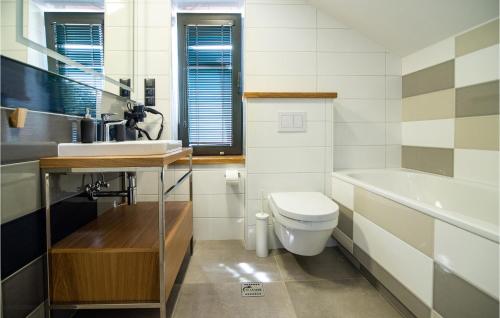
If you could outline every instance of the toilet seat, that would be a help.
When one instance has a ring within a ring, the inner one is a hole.
[[[338,205],[321,193],[317,192],[294,192],[282,193],[271,193],[268,197],[273,216],[272,217],[274,232],[285,249],[295,254],[306,256],[311,256],[316,255],[322,252],[326,244],[338,222],[339,209]]]
[[[269,201],[273,212],[273,216],[279,223],[288,228],[309,231],[318,231],[332,229],[337,225],[339,208],[337,204],[321,193],[317,192],[290,192],[286,193],[272,193],[269,197]]]

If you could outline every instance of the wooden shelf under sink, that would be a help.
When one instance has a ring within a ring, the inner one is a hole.
[[[52,304],[119,302],[159,302],[159,269],[158,214],[158,202],[140,202],[134,206],[122,205],[111,209],[56,244],[50,249],[50,291]],[[169,295],[182,262],[190,246],[193,232],[192,202],[167,202],[165,210],[166,233],[165,238],[165,260],[166,294]]]

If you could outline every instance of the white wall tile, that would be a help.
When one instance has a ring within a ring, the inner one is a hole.
[[[171,53],[168,51],[147,51],[143,52],[136,52],[138,61],[137,70],[137,75],[149,75],[147,74],[156,75],[170,75],[171,63]],[[169,89],[171,87],[166,87]]]
[[[318,51],[335,52],[386,52],[384,48],[355,31],[351,29],[318,29]]]
[[[131,32],[133,32],[132,28],[129,26],[133,25],[133,10],[134,10],[132,2],[114,2],[106,0],[105,2],[105,27],[116,26],[129,27]]]
[[[131,32],[129,27],[111,27],[106,26],[105,46],[106,50],[115,51],[133,51],[133,32]]]
[[[402,80],[401,76],[387,76],[386,79],[386,97],[389,99],[401,99],[402,97]]]
[[[193,200],[193,215],[195,218],[199,217],[222,218],[244,218],[244,194],[211,194],[209,195],[194,195]]]
[[[317,9],[317,28],[320,29],[348,29],[348,27],[344,24],[340,22],[330,15],[324,11],[319,9],[318,11]]]
[[[268,75],[264,76],[250,75],[245,76],[245,91],[254,91],[277,92],[281,92],[285,91],[290,92],[316,91],[316,76],[301,76],[297,75],[291,76],[272,76]]]
[[[401,168],[401,149],[402,149],[401,145],[387,145],[386,148],[386,168]]]
[[[400,123],[402,118],[402,100],[400,99],[389,99],[387,100],[386,101],[386,121],[389,122],[396,122]]]
[[[428,120],[424,121],[402,122],[402,144],[412,146],[432,147],[449,148],[454,148],[454,135],[455,119],[444,119],[442,120]]]
[[[379,264],[404,285],[428,306],[432,308],[433,270],[433,260],[393,235],[378,226],[357,213],[354,213],[354,229],[353,233],[354,243],[364,251]]]
[[[339,179],[335,177],[331,177],[331,194],[332,198],[351,210],[354,210],[354,186],[351,184]]]
[[[307,127],[305,132],[278,132],[278,122],[248,122],[246,127],[247,147],[323,147],[326,145],[325,122],[318,122],[315,121],[306,123]],[[328,126],[332,126],[329,122]]]
[[[240,183],[226,183],[225,178],[225,169],[220,169],[218,170],[193,170],[193,193],[200,195],[204,195],[234,193],[239,194],[244,193],[245,175],[245,170],[238,170],[242,176]],[[176,189],[176,194],[189,194],[187,183],[183,183],[177,191]],[[177,180],[187,171],[177,170],[175,172]]]
[[[279,28],[268,29],[258,28],[246,28],[246,51],[307,51],[314,52],[316,49],[316,31],[313,29],[301,29]]]
[[[171,27],[137,27],[137,46],[139,51],[170,51],[171,47]]]
[[[142,27],[166,27],[170,28],[171,24],[171,5],[170,1],[139,1],[136,12],[137,18],[137,26]]]
[[[383,168],[385,167],[385,146],[334,146],[334,166],[335,170],[344,169],[360,169]]]
[[[273,173],[267,174],[253,174],[249,173],[247,176],[247,182],[248,186],[247,191],[247,199],[259,199],[259,194],[262,190],[267,193],[276,192],[285,192],[289,191],[292,192],[296,191],[298,192],[302,191],[323,192],[324,180],[324,173],[287,173],[277,174]]]
[[[318,55],[318,74],[323,75],[385,75],[385,53],[340,53],[320,52]]]
[[[251,75],[316,75],[316,54],[313,52],[248,52],[246,55],[245,66],[246,74]]]
[[[499,246],[498,244],[446,223],[436,220],[435,227],[435,256],[436,261],[447,267],[470,283],[478,287],[493,297],[498,299],[499,295]]]
[[[269,205],[267,198],[263,200],[259,199],[255,199],[247,200],[247,206],[246,204],[247,213],[246,224],[247,226],[254,225],[255,225],[256,217],[255,219],[255,214],[262,212],[269,214],[270,216],[272,215],[272,211]],[[269,219],[269,223],[272,223],[272,221],[270,217]],[[263,193],[264,197],[268,195],[265,193]]]
[[[268,227],[268,248],[271,249],[275,249],[284,248],[275,234],[274,229],[272,224],[271,223]],[[251,250],[255,250],[256,238],[255,226],[253,225],[248,227],[246,235],[245,244],[246,249]]]
[[[343,124],[339,123],[335,123],[335,146],[356,145],[360,146],[363,145],[385,145],[385,141],[386,129],[384,123],[347,123]]]
[[[385,141],[386,145],[401,145],[401,123],[387,123],[386,126],[386,139]]]
[[[325,120],[325,104],[324,100],[318,99],[250,99],[246,101],[247,123],[256,121],[263,122],[267,121],[278,122],[278,112],[307,112],[307,121],[321,121]]]
[[[268,5],[248,4],[245,11],[246,17],[245,23],[247,27],[268,28],[315,28],[316,24],[316,9],[314,6],[306,5]]]
[[[471,85],[495,80],[499,79],[499,45],[495,45],[490,47],[479,50],[457,58],[455,61],[455,87],[462,87]]]
[[[418,71],[441,63],[450,60],[454,59],[455,55],[455,37],[451,37],[443,41],[437,43],[407,56],[402,58],[402,74],[404,75]]]
[[[134,53],[131,51],[115,51],[105,50],[104,65],[104,70],[106,74],[133,74],[133,63]]]
[[[499,185],[499,152],[497,151],[467,149],[454,149],[454,177],[461,179],[488,184],[498,187]]]
[[[401,57],[391,53],[387,53],[386,56],[386,75],[399,76],[403,75],[402,74],[402,61]]]
[[[385,100],[379,99],[339,99],[334,101],[335,121],[336,123],[357,122],[385,122]]]
[[[247,148],[247,157],[246,162],[248,171],[252,173],[290,173],[323,172],[325,171],[325,147],[303,147],[299,148]]]
[[[244,236],[244,218],[193,218],[193,224],[194,240],[242,240]]]
[[[385,76],[318,76],[318,91],[333,91],[338,92],[340,98],[347,98],[378,99],[385,99]]]

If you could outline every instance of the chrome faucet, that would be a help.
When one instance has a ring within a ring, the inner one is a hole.
[[[101,113],[102,125],[103,129],[102,130],[102,137],[104,142],[109,142],[110,140],[110,126],[123,125],[127,124],[127,120],[115,121],[110,121],[111,116],[116,115],[116,113],[103,113],[102,115]]]
[[[112,122],[108,122],[104,123],[104,141],[106,142],[110,141],[110,126],[123,125],[127,124],[127,120],[122,120],[120,121]]]

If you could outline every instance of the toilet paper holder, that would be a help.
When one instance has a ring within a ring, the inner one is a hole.
[[[242,177],[241,176],[240,172],[237,172],[237,173],[238,178]],[[226,174],[225,172],[224,177],[227,178],[227,173]]]
[[[226,170],[224,176],[226,183],[236,183],[240,182],[241,178],[241,175],[239,171],[235,170]]]

